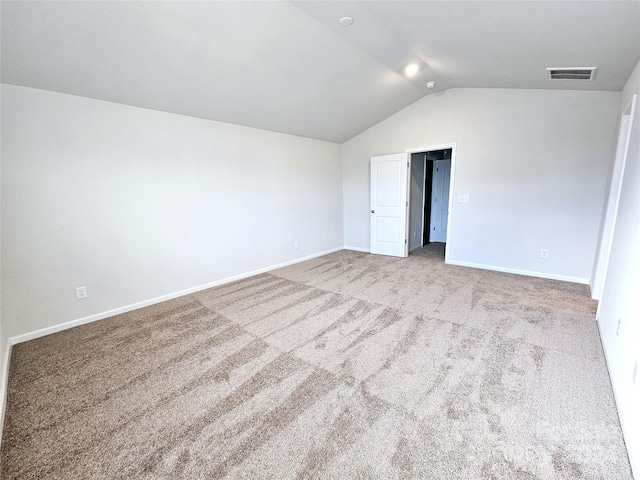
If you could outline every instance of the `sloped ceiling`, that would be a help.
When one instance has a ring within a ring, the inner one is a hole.
[[[483,1],[269,2],[114,2],[22,2],[1,2],[2,82],[60,92],[341,143],[426,95],[449,88],[466,87],[620,90],[640,57],[640,0],[628,1]],[[599,67],[595,81],[548,81],[545,67]],[[403,67],[410,62],[418,62],[422,68],[414,78],[405,77]],[[351,27],[342,27],[337,20],[347,14],[355,19]],[[424,85],[433,79],[438,85],[431,91]]]

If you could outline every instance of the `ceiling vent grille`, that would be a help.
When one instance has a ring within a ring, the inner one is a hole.
[[[595,78],[597,67],[571,67],[569,68],[547,68],[548,76],[549,80],[594,80]]]

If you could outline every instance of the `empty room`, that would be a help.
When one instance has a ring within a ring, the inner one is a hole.
[[[640,16],[640,1],[1,1],[0,180],[0,479],[17,479],[622,479],[640,478]]]

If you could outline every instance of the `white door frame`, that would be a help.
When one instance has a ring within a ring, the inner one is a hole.
[[[454,212],[454,206],[453,202],[454,194],[454,185],[456,158],[456,152],[457,146],[455,142],[451,143],[408,149],[406,150],[408,162],[412,162],[412,154],[441,150],[451,149],[451,167],[449,187],[449,212],[447,222],[447,226],[446,241],[447,247],[445,250],[445,263],[449,263],[449,254],[451,249],[452,241],[451,231],[452,219]],[[407,210],[407,229],[408,227],[409,207]],[[424,219],[423,221],[423,238],[424,236]]]
[[[603,293],[616,223],[620,197],[625,171],[637,98],[635,93],[624,109],[620,117],[619,129],[614,163],[608,197],[596,259],[591,284],[591,295],[593,299],[600,300]],[[596,317],[598,319],[600,308],[599,302]]]

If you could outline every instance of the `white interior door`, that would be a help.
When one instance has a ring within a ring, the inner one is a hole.
[[[432,196],[430,242],[446,242],[449,202],[449,192],[451,165],[451,159],[434,161],[432,192]]]
[[[407,257],[407,226],[408,192],[407,183],[409,162],[407,153],[371,157],[371,236],[370,253],[403,257]]]

